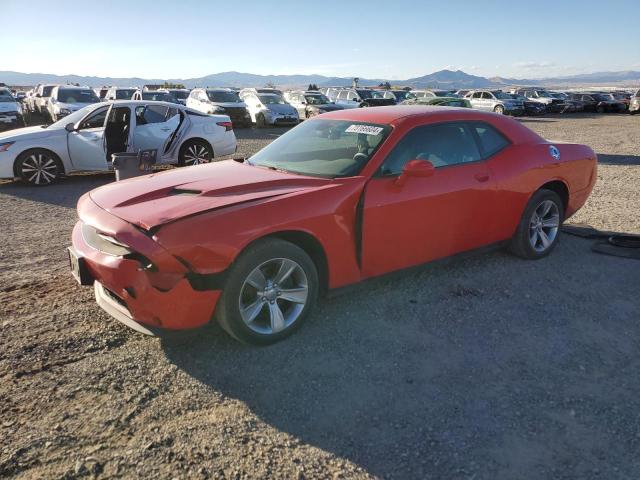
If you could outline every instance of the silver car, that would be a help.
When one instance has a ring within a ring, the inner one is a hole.
[[[291,105],[280,95],[272,93],[259,93],[255,91],[245,90],[240,92],[240,98],[244,101],[246,105],[252,120],[258,128],[262,128],[268,125],[281,126],[290,126],[297,125],[299,121],[298,111]]]
[[[524,114],[524,105],[523,101],[514,98],[510,95],[498,90],[472,90],[463,97],[469,100],[473,108],[490,111],[497,113],[518,116]]]
[[[640,89],[635,92],[635,94],[631,97],[630,101],[629,110],[630,114],[634,115],[638,113],[640,110]]]

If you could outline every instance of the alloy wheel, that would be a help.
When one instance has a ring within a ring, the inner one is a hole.
[[[186,149],[184,156],[184,165],[197,165],[205,163],[209,163],[211,161],[210,156],[208,150],[204,145],[198,144],[190,144]]]
[[[534,211],[530,221],[529,230],[529,239],[531,247],[537,252],[541,253],[547,250],[553,243],[557,236],[560,224],[560,220],[559,209],[556,203],[550,200],[543,200]]]
[[[58,175],[58,166],[52,157],[44,153],[33,153],[23,160],[20,167],[22,178],[28,182],[37,185],[47,185],[55,181]]]
[[[250,272],[240,289],[239,302],[240,315],[246,326],[253,331],[260,334],[276,334],[290,327],[301,315],[307,302],[309,294],[309,287],[306,273],[298,263],[290,259],[284,258],[274,258],[263,263]]]

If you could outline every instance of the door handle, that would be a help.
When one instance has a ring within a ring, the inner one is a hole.
[[[161,129],[161,130],[167,132],[173,129],[169,128],[170,127],[164,127],[162,128]]]
[[[485,182],[489,180],[489,174],[477,174],[473,177],[479,182]]]

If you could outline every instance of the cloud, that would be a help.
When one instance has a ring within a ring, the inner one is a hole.
[[[551,62],[545,62],[524,61],[522,62],[513,63],[513,67],[526,70],[532,70],[547,69],[555,66],[555,64]]]

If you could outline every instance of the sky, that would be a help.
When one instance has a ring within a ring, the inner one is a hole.
[[[0,69],[20,72],[154,78],[195,78],[218,72],[235,71],[258,74],[319,74],[331,76],[396,79],[408,79],[446,68],[483,76],[502,76],[514,78],[537,78],[603,71],[640,70],[640,34],[638,0],[581,1],[567,0],[484,0],[347,1],[315,0],[244,1],[142,0],[77,1],[1,0]]]

